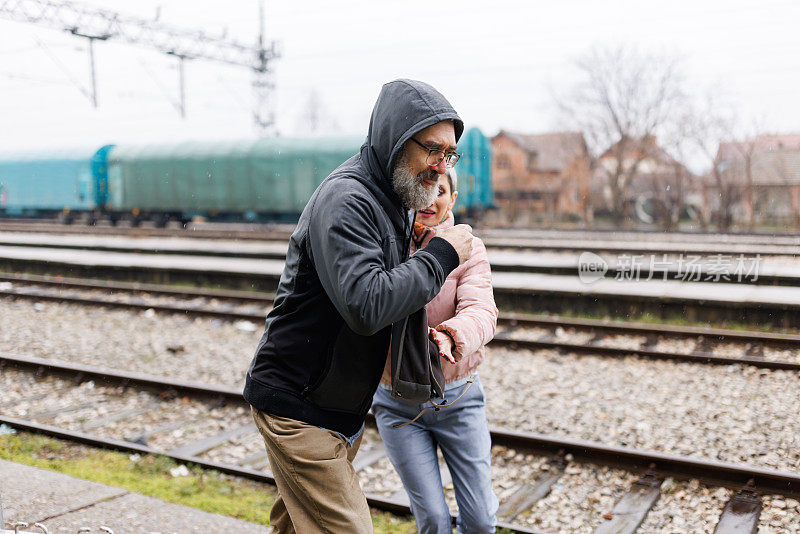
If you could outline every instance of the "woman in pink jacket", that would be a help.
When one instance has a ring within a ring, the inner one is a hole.
[[[494,337],[498,311],[495,305],[491,283],[491,272],[485,247],[480,239],[474,238],[471,258],[448,275],[439,293],[426,307],[431,335],[439,346],[446,383],[445,399],[448,404],[458,399],[452,406],[436,410],[430,409],[411,422],[429,404],[411,405],[391,397],[389,361],[374,399],[372,408],[389,457],[406,488],[419,533],[452,533],[450,514],[444,495],[437,454],[439,448],[451,474],[459,513],[456,524],[458,533],[494,533],[498,501],[491,487],[490,438],[485,409],[484,390],[477,376],[477,368],[484,356],[484,346]],[[412,251],[423,248],[436,233],[455,224],[451,210],[457,198],[457,180],[449,173],[440,178],[438,199],[429,207],[417,212]]]

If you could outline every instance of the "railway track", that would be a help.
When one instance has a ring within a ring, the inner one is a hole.
[[[498,321],[498,333],[491,345],[519,349],[555,349],[559,351],[615,357],[635,356],[654,359],[665,359],[722,365],[738,364],[770,369],[800,370],[800,334],[746,331],[558,317],[502,313]],[[0,274],[0,295],[19,299],[60,302],[91,306],[101,306],[139,311],[151,310],[167,313],[176,313],[262,323],[267,309],[272,305],[273,294],[268,293],[176,287],[150,284],[123,283],[29,275]]]
[[[800,239],[796,234],[788,233],[744,233],[730,232],[726,234],[682,231],[666,232],[650,229],[563,229],[559,230],[549,229],[519,228],[487,228],[481,232],[488,237],[506,237],[562,240],[567,239],[618,239],[628,241],[634,241],[646,239],[662,242],[717,243],[783,245],[800,246]]]
[[[268,471],[265,453],[239,389],[199,384],[82,365],[59,363],[37,358],[0,354],[0,363],[4,371],[0,378],[0,405],[4,411],[0,423],[19,429],[95,446],[139,453],[166,455],[180,462],[194,464],[229,474],[270,483],[274,482]],[[491,429],[494,456],[524,457],[523,462],[505,464],[506,470],[524,474],[505,481],[498,515],[500,525],[515,532],[543,532],[533,527],[532,509],[569,478],[598,472],[598,466],[627,472],[627,487],[617,488],[609,494],[617,503],[592,507],[594,533],[631,533],[637,530],[660,499],[669,499],[669,487],[664,480],[691,480],[708,487],[723,487],[737,489],[715,512],[717,533],[755,532],[763,504],[762,495],[800,497],[800,474],[662,453],[495,428]],[[371,507],[408,515],[410,511],[401,487],[380,488],[368,474],[371,467],[387,459],[375,430],[369,429],[355,462]],[[535,464],[538,469],[521,469]]]
[[[784,258],[768,259],[758,254],[732,253],[712,255],[704,253],[661,253],[654,247],[649,252],[618,249],[609,253],[605,247],[592,245],[564,247],[557,249],[536,245],[507,244],[509,246],[489,248],[489,259],[493,272],[526,273],[575,277],[579,275],[581,266],[590,260],[604,262],[606,270],[601,277],[606,279],[629,280],[635,277],[642,280],[669,280],[703,282],[712,281],[750,285],[795,287],[800,286],[800,271],[787,263]],[[256,243],[237,243],[227,242],[225,246],[199,240],[174,242],[150,239],[136,240],[127,239],[124,243],[102,242],[76,239],[53,242],[49,236],[45,239],[25,239],[24,234],[17,234],[12,238],[0,236],[0,252],[11,256],[2,256],[9,265],[11,258],[19,258],[20,254],[30,252],[31,261],[40,262],[44,259],[53,258],[53,253],[68,253],[74,250],[73,260],[84,250],[99,260],[104,254],[120,256],[128,254],[135,261],[144,257],[160,257],[177,259],[188,264],[218,258],[240,260],[285,262],[287,247],[286,242]],[[606,254],[586,257],[582,254],[591,250]],[[781,255],[794,257],[795,251],[781,251]]]
[[[586,235],[567,233],[560,237],[556,235],[529,234],[486,230],[484,235],[478,230],[488,248],[523,252],[530,251],[565,253],[593,252],[620,255],[694,255],[708,257],[721,255],[774,257],[791,259],[800,255],[800,246],[795,239],[787,238],[759,241],[714,240],[680,241],[655,239],[649,234],[636,235],[622,234],[619,238],[612,233],[605,235]],[[236,229],[211,229],[204,225],[182,229],[131,228],[84,226],[58,226],[39,223],[27,224],[4,224],[0,221],[0,232],[35,234],[58,234],[70,236],[95,236],[145,238],[184,238],[210,240],[232,240],[250,242],[274,242],[279,245],[287,243],[292,230],[290,225],[254,225],[248,229],[243,225],[235,225]],[[103,250],[111,251],[153,252],[146,248],[116,247],[112,244],[105,244]],[[50,243],[49,247],[68,248],[81,248],[81,246],[68,243],[58,244]],[[249,257],[278,257],[275,253],[259,254],[251,253]],[[215,254],[225,256],[236,255],[223,250]],[[183,251],[172,252],[167,248],[158,253],[187,253]]]
[[[43,219],[24,219],[2,218],[0,222],[0,231],[45,232],[68,234],[92,234],[153,236],[173,236],[202,235],[232,237],[245,237],[260,234],[267,234],[288,236],[294,228],[294,224],[268,223],[264,224],[246,223],[200,223],[191,222],[184,226],[172,226],[165,228],[157,228],[150,224],[144,224],[138,227],[101,225],[63,224],[53,220]],[[647,229],[636,230],[628,229],[553,229],[515,228],[488,228],[481,231],[486,235],[542,239],[569,239],[578,238],[605,239],[614,237],[629,240],[657,237],[659,241],[667,242],[728,243],[792,245],[800,247],[800,240],[795,233],[751,233],[731,232],[724,234],[686,231],[664,233],[659,230]]]
[[[191,224],[186,227],[172,228],[105,226],[66,225],[41,222],[6,222],[0,221],[0,231],[10,232],[47,233],[66,235],[95,235],[145,237],[190,237],[208,239],[272,240],[286,241],[291,233],[290,228],[285,225],[252,225],[246,228],[242,225],[234,225],[236,229],[217,230],[211,229],[206,225],[196,226]]]

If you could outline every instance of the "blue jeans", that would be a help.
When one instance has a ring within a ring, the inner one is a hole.
[[[465,395],[453,406],[436,411],[430,409],[412,424],[392,429],[392,425],[404,423],[415,417],[422,409],[431,404],[409,405],[391,397],[391,393],[380,386],[375,394],[372,407],[379,431],[390,459],[401,479],[407,492],[419,532],[426,534],[452,533],[451,517],[445,498],[437,457],[437,445],[441,451],[452,477],[459,513],[456,524],[456,533],[493,533],[495,529],[498,501],[491,486],[490,434],[486,417],[484,392],[478,377]],[[445,398],[451,403],[467,386],[463,385],[445,389]]]

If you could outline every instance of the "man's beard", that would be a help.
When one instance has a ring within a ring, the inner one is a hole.
[[[423,209],[431,205],[436,199],[438,195],[438,184],[434,184],[429,186],[424,183],[423,179],[427,179],[438,180],[438,174],[432,169],[428,169],[416,175],[411,172],[410,167],[407,163],[405,158],[401,157],[398,161],[395,167],[392,178],[392,183],[394,190],[397,194],[406,208],[413,210],[418,210]]]

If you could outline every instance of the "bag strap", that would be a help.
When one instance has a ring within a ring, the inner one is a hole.
[[[471,375],[467,381],[466,386],[458,397],[450,403],[444,401],[440,404],[435,404],[432,400],[428,400],[431,406],[426,407],[422,410],[412,419],[404,423],[392,425],[392,428],[401,428],[414,422],[422,416],[426,412],[432,408],[436,411],[453,406],[466,393],[473,383],[477,375]]]

